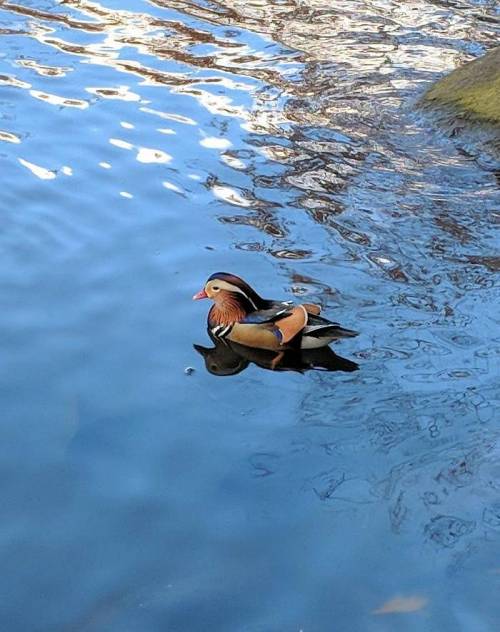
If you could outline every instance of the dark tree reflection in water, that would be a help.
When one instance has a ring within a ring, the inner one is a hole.
[[[0,313],[3,470],[1,628],[10,632],[192,630],[262,631],[497,631],[499,622],[500,536],[498,258],[499,188],[492,166],[459,151],[416,110],[417,97],[435,78],[499,43],[499,3],[487,0],[345,0],[213,1],[169,0],[18,0],[0,5],[0,157],[3,230],[0,235],[2,302]],[[222,269],[241,274],[265,295],[320,303],[326,315],[361,332],[359,338],[339,343],[328,357],[281,357],[207,345],[204,311],[189,300],[210,273]]]

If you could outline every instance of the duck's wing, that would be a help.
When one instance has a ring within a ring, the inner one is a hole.
[[[308,313],[309,314],[315,316],[319,316],[321,312],[321,306],[314,304],[307,303],[303,304],[304,307]]]
[[[261,310],[256,310],[247,315],[241,324],[252,324],[256,325],[273,324],[275,327],[274,331],[281,345],[287,344],[301,332],[309,329],[308,325],[312,325],[311,330],[328,325],[338,325],[319,316],[321,308],[314,304],[295,305],[283,302],[274,302],[269,308]]]
[[[280,319],[275,323],[281,335],[281,344],[283,345],[289,342],[304,330],[308,322],[308,313],[303,305],[297,305],[292,309],[290,314]]]
[[[274,322],[291,314],[294,308],[292,304],[288,302],[274,302],[266,309],[255,310],[251,312],[240,322],[246,324],[261,324]]]
[[[306,327],[308,320],[308,313],[305,307],[301,305],[291,305],[282,303],[265,310],[257,310],[247,315],[245,319],[239,324],[244,325],[261,325],[270,324],[274,325],[275,334],[278,339],[280,346],[289,342]]]
[[[336,338],[351,337],[357,336],[358,332],[344,328],[339,324],[341,323],[331,321],[323,317],[309,314],[309,316],[307,325],[304,330],[304,336],[308,336],[316,338],[320,338],[326,336],[331,335]]]
[[[288,302],[269,301],[265,308],[253,311],[246,315],[245,318],[235,323],[221,324],[210,330],[216,338],[226,338],[236,343],[251,347],[260,348],[271,350],[280,349],[298,337],[301,333],[305,335],[309,334],[313,338],[322,338],[323,333],[329,333],[332,327],[337,328],[339,325],[319,316],[320,307],[312,304],[294,305]],[[327,332],[321,331],[326,328]]]
[[[290,301],[268,301],[268,305],[265,309],[255,310],[249,313],[241,322],[248,324],[260,324],[272,322],[285,318],[291,315],[293,311],[297,306]],[[306,303],[302,305],[310,316],[314,318],[317,317],[323,322],[327,323],[328,321],[319,316],[322,308],[318,305]]]

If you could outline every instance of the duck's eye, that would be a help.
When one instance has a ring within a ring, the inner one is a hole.
[[[216,292],[220,290],[221,289],[217,286],[215,286],[212,288],[214,292],[215,290]]]

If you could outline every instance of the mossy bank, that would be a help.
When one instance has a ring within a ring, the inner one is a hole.
[[[482,57],[463,65],[435,83],[424,95],[421,101],[425,108],[433,112],[438,124],[451,136],[457,137],[461,145],[473,153],[494,162],[500,161],[500,46],[490,51]]]

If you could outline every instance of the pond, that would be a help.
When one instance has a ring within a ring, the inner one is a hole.
[[[416,102],[431,81],[499,43],[500,11],[495,0],[278,0],[101,0],[12,0],[0,6],[0,167],[2,174],[0,403],[2,407],[1,628],[9,632],[236,632],[494,631],[500,619],[500,532],[498,260],[499,175],[458,148],[419,113]],[[361,334],[333,345],[340,359],[335,371],[278,370],[253,354],[207,361],[206,302],[190,300],[211,273],[221,270],[239,274],[266,297],[318,303],[324,314]]]

